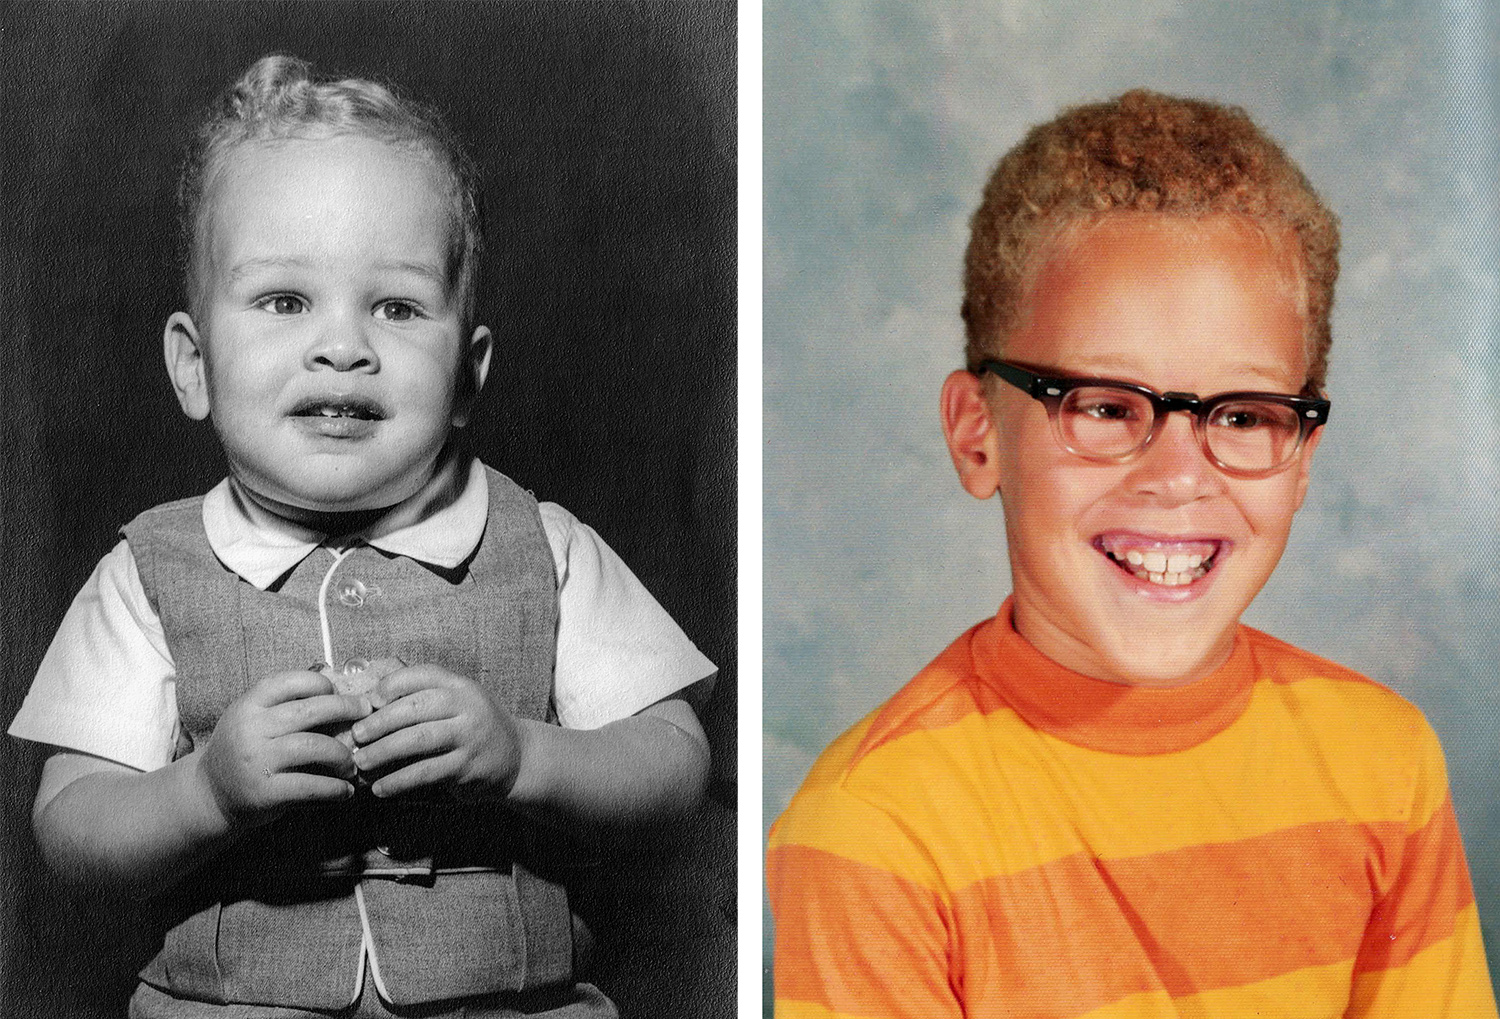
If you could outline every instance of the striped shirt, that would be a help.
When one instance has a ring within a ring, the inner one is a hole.
[[[1083,677],[1052,663],[1013,631],[1009,606],[964,635],[888,702],[829,747],[771,833],[767,873],[776,926],[775,989],[780,1019],[974,1016],[1063,1017],[1360,1016],[1480,1019],[1496,1015],[1472,892],[1438,741],[1416,707],[1357,674],[1242,626],[1227,664],[1201,681],[1176,689],[1131,688]]]

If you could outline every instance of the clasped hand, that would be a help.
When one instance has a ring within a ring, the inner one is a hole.
[[[370,788],[377,797],[397,796],[418,791],[443,789],[462,799],[505,797],[519,772],[524,750],[524,731],[515,717],[472,680],[432,664],[409,666],[384,677],[376,687],[374,703],[380,705],[373,713],[355,723],[352,731],[357,746],[352,759],[361,774],[377,776]]]
[[[434,665],[415,665],[388,674],[369,695],[338,694],[328,677],[312,671],[283,672],[268,677],[226,708],[202,755],[201,770],[218,812],[234,827],[264,824],[293,805],[346,800],[354,795],[356,778],[375,776],[370,789],[377,798],[444,789],[461,798],[504,797],[514,782],[521,765],[523,732],[516,719],[473,681]],[[353,723],[354,750],[326,733]]]

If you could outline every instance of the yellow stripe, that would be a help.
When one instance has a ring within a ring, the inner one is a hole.
[[[819,759],[784,815],[773,825],[768,838],[768,857],[772,858],[781,845],[798,845],[813,848],[893,873],[906,880],[939,893],[944,885],[933,868],[931,858],[891,817],[844,790],[843,781],[850,757],[856,752],[874,716],[869,717],[834,742]],[[774,859],[768,859],[768,868],[774,866]]]
[[[783,845],[807,846],[896,875],[906,881],[938,893],[944,890],[944,883],[933,868],[931,855],[885,815],[836,788],[800,792],[789,811],[772,830],[767,861],[768,877],[774,879],[777,850]]]
[[[1477,908],[1471,905],[1458,915],[1453,936],[1420,952],[1405,965],[1396,970],[1358,974],[1354,980],[1349,1016],[1425,1015],[1440,1019],[1495,1019],[1497,1012],[1483,951]]]
[[[1344,1015],[1349,994],[1352,960],[1323,966],[1310,967],[1238,987],[1210,990],[1178,999],[1176,1006],[1182,1019],[1216,1019],[1227,1016],[1253,1016],[1265,1019],[1335,1019]]]
[[[775,1019],[878,1019],[878,1017],[870,1017],[858,1016],[848,1013],[832,1011],[818,1004],[810,1002],[777,999],[775,1003]]]
[[[843,783],[849,792],[881,814],[896,817],[937,856],[935,863],[955,887],[1051,862],[1084,848],[1105,858],[1147,855],[1205,843],[1231,842],[1305,824],[1330,821],[1403,823],[1410,831],[1424,824],[1441,802],[1410,803],[1416,788],[1444,790],[1445,780],[1438,744],[1417,712],[1374,685],[1315,678],[1292,684],[1258,683],[1245,718],[1230,730],[1183,752],[1135,757],[1103,754],[1036,733],[1008,710],[970,715],[943,729],[914,731],[869,753]],[[889,847],[872,858],[859,844],[866,834],[848,826],[853,819],[829,801],[819,800],[817,810],[834,810],[834,816],[784,837],[879,866]],[[930,862],[902,875],[925,883]],[[998,749],[1007,761],[1003,773],[991,766]],[[977,805],[987,805],[992,819],[973,816]],[[974,839],[985,828],[1003,838]],[[1391,761],[1408,761],[1399,772]]]
[[[1092,1010],[1076,1019],[1177,1019],[1179,1012],[1165,991],[1153,991],[1135,994],[1100,1008]]]

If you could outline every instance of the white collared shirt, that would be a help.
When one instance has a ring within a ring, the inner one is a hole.
[[[90,754],[148,772],[171,762],[178,729],[174,663],[157,615],[146,599],[128,544],[123,540],[103,558],[70,607],[8,732],[13,736]],[[557,571],[559,621],[553,699],[560,723],[571,728],[594,728],[631,715],[715,672],[713,667],[598,534],[556,504],[542,502],[539,511]],[[475,459],[457,487],[441,475],[374,525],[361,539],[382,550],[448,569],[466,560],[483,535],[488,505],[488,486],[482,465]],[[230,478],[205,496],[202,515],[209,542],[219,560],[248,582],[263,590],[320,546],[325,536],[273,515],[248,499]]]

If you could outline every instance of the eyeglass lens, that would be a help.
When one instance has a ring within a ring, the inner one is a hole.
[[[1140,394],[1111,388],[1083,386],[1069,391],[1059,405],[1056,422],[1065,446],[1077,454],[1105,459],[1126,458],[1147,442],[1152,432],[1154,409],[1150,400]],[[1269,470],[1285,464],[1296,453],[1302,425],[1294,408],[1270,401],[1242,400],[1217,404],[1200,429],[1214,458],[1227,468],[1249,472]]]

